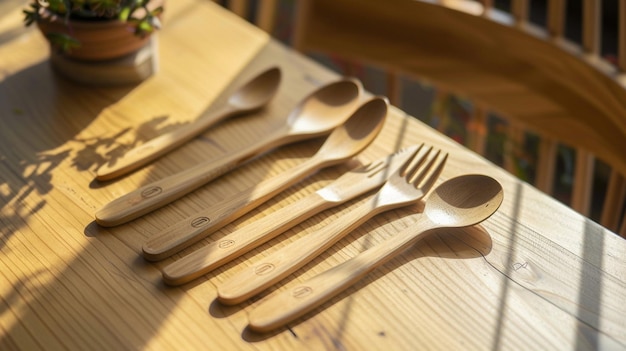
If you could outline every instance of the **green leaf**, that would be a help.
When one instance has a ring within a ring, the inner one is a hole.
[[[119,20],[126,22],[128,19],[131,13],[131,8],[129,7],[123,7],[119,15]]]
[[[163,6],[160,6],[155,9],[151,11],[151,15],[154,16],[158,16],[163,13],[164,9]]]
[[[144,21],[139,22],[138,27],[140,31],[144,32],[148,32],[152,31],[152,26],[149,22],[144,20]]]
[[[24,16],[25,25],[28,26],[37,21],[38,17],[38,13],[35,11],[23,10]]]
[[[49,41],[53,47],[63,52],[69,52],[81,46],[80,42],[76,39],[68,35],[60,33],[50,33],[45,36]]]

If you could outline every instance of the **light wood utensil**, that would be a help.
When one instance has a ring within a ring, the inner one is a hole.
[[[475,225],[489,218],[499,207],[503,199],[503,191],[501,186],[495,179],[482,175],[466,175],[451,179],[438,186],[428,198],[424,211],[418,222],[389,239],[330,269],[301,284],[275,295],[264,301],[249,314],[249,326],[252,331],[266,332],[284,325],[305,314],[353,284],[373,270],[391,259],[421,239],[428,231],[438,228],[451,228]]]
[[[273,148],[295,142],[322,136],[329,133],[337,126],[343,124],[354,111],[358,103],[361,90],[361,83],[355,79],[343,79],[325,85],[303,99],[290,113],[284,126],[271,133],[255,143],[235,152],[229,153],[219,158],[205,162],[181,172],[152,183],[118,198],[110,202],[97,211],[95,215],[96,222],[103,226],[113,226],[122,224],[139,217],[172,202],[234,168],[251,158]]]
[[[199,249],[167,266],[163,270],[163,277],[166,284],[173,285],[180,285],[201,276],[264,243],[310,217],[322,211],[339,205],[382,185],[387,179],[390,173],[406,162],[408,158],[412,156],[419,146],[414,146],[401,150],[395,154],[383,157],[379,160],[345,173],[331,184],[256,221],[227,235],[219,240]]]
[[[98,169],[96,178],[101,181],[115,179],[151,162],[187,142],[218,122],[234,116],[255,111],[266,105],[274,96],[278,90],[281,78],[281,72],[279,68],[273,67],[262,72],[242,86],[230,96],[225,104],[209,112],[195,121],[171,132],[161,135],[130,151],[122,157],[109,164],[104,165]]]
[[[288,187],[320,169],[344,162],[357,154],[367,147],[376,137],[383,127],[388,108],[387,98],[375,97],[365,103],[342,125],[338,127],[331,133],[315,155],[303,163],[277,176],[262,182],[247,190],[226,199],[206,210],[201,211],[188,218],[183,220],[150,238],[143,246],[144,257],[149,260],[157,260],[165,258],[193,244],[261,204]]]
[[[342,217],[319,230],[301,238],[280,249],[251,267],[245,269],[218,287],[218,298],[220,302],[230,305],[240,303],[262,291],[298,269],[308,262],[322,253],[347,234],[375,215],[385,211],[415,203],[425,195],[435,182],[443,167],[447,158],[447,153],[440,157],[440,151],[431,154],[432,148],[421,147],[403,166],[392,174],[380,190],[366,202]]]

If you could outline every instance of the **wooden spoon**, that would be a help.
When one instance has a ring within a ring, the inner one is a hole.
[[[367,250],[347,261],[324,272],[305,282],[276,295],[264,301],[249,314],[249,326],[252,331],[266,332],[281,326],[303,315],[348,287],[422,238],[427,231],[438,228],[466,227],[480,223],[490,217],[499,207],[503,199],[503,191],[501,186],[495,179],[482,175],[466,175],[448,180],[435,189],[426,202],[424,212],[418,222],[382,243]]]
[[[121,158],[110,164],[106,164],[98,169],[96,178],[101,181],[113,179],[128,173],[148,163],[187,142],[218,122],[230,117],[257,110],[266,105],[276,93],[280,84],[281,73],[278,67],[272,67],[258,75],[241,87],[231,95],[225,104],[210,112],[192,123],[155,138],[138,147],[133,149]]]
[[[132,220],[161,207],[181,197],[236,167],[248,159],[272,148],[302,140],[318,137],[329,133],[336,127],[344,123],[350,116],[358,103],[361,90],[361,83],[355,79],[344,79],[323,86],[302,100],[292,111],[287,118],[287,122],[282,127],[253,144],[239,151],[227,154],[220,158],[202,163],[186,170],[150,184],[120,197],[110,202],[95,213],[96,222],[103,226],[115,226]]]
[[[302,179],[320,169],[341,163],[353,157],[364,149],[376,138],[383,126],[388,108],[387,98],[375,97],[362,105],[343,125],[336,128],[328,137],[316,154],[306,161],[277,176],[260,183],[247,190],[234,195],[218,203],[183,220],[150,238],[143,246],[144,257],[149,260],[159,260],[167,257],[200,240],[258,206],[283,190]],[[170,284],[179,284],[190,280],[204,273],[194,270],[195,265],[183,262],[177,265],[180,260],[164,269],[164,280]],[[203,256],[204,249],[200,249],[198,255]]]

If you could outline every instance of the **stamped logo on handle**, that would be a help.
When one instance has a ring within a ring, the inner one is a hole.
[[[197,217],[192,220],[190,224],[192,227],[197,228],[205,226],[209,224],[210,223],[210,219],[207,217]]]
[[[275,266],[273,264],[269,263],[263,263],[254,268],[254,273],[257,275],[263,275],[268,273],[274,270]]]
[[[221,240],[218,245],[218,247],[222,249],[226,249],[232,247],[235,243],[235,241],[233,240],[227,239],[225,240]]]
[[[141,192],[141,196],[144,198],[149,198],[157,195],[161,193],[162,192],[162,188],[157,186],[152,186],[147,188]]]
[[[292,296],[296,298],[303,298],[311,294],[313,290],[312,289],[311,287],[305,286],[301,286],[294,288],[292,291]]]

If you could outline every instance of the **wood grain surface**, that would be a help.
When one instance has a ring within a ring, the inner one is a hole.
[[[173,203],[129,223],[108,229],[94,224],[94,211],[118,196],[252,141],[273,129],[302,97],[323,83],[338,79],[336,74],[274,42],[267,35],[211,2],[196,0],[169,1],[159,39],[159,73],[139,85],[114,88],[85,87],[56,75],[49,66],[47,44],[35,29],[22,29],[21,7],[0,16],[0,342],[0,350],[74,349],[133,350],[243,350],[324,349],[355,350],[476,349],[618,349],[626,347],[624,320],[626,313],[626,241],[559,203],[397,109],[393,107],[378,139],[350,163],[322,170],[181,253],[186,254],[299,199],[323,187],[355,165],[373,160],[404,147],[424,142],[450,154],[440,181],[466,173],[484,173],[497,179],[504,187],[504,201],[499,211],[479,227],[436,232],[333,299],[286,327],[266,335],[249,331],[247,316],[259,300],[228,307],[216,301],[217,287],[247,265],[328,224],[368,199],[364,196],[316,215],[237,259],[188,284],[176,288],[163,285],[161,269],[181,256],[150,264],[141,257],[141,246],[151,235],[197,211],[303,162],[314,154],[324,140],[307,141],[269,152]],[[272,103],[260,113],[222,122],[194,140],[148,166],[117,181],[105,183],[94,180],[97,168],[156,136],[193,121],[247,78],[274,64],[284,72],[284,82]],[[320,256],[260,297],[290,288],[412,225],[423,206],[415,205],[373,217]]]

